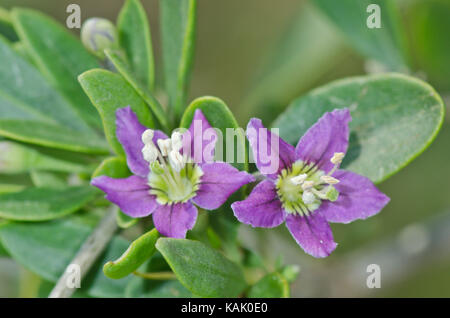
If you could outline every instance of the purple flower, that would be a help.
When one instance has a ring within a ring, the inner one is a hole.
[[[250,143],[257,168],[266,178],[256,186],[246,200],[233,203],[232,208],[239,221],[257,227],[271,228],[280,225],[284,220],[292,236],[305,251],[315,257],[326,257],[336,248],[329,222],[348,223],[358,219],[364,219],[377,213],[389,202],[389,198],[377,189],[369,179],[355,173],[338,169],[348,148],[350,114],[347,108],[324,114],[302,137],[295,148],[273,133],[264,128],[259,119],[251,119],[247,128],[247,136]],[[267,162],[275,160],[277,164],[275,169],[268,167]],[[270,150],[270,160],[263,160],[266,153],[265,148]]]
[[[130,107],[117,109],[116,115],[117,137],[122,145],[126,154],[128,166],[134,175],[123,179],[116,179],[105,176],[94,178],[91,183],[106,193],[106,198],[119,206],[124,213],[132,217],[144,217],[152,214],[155,227],[163,235],[176,238],[184,238],[188,229],[193,229],[197,216],[197,209],[194,204],[202,208],[209,210],[217,209],[226,201],[228,197],[242,186],[254,180],[252,176],[245,172],[241,172],[225,162],[213,162],[214,146],[217,139],[217,135],[200,110],[196,110],[191,126],[185,133],[173,132],[170,139],[161,131],[148,129],[141,124]],[[207,134],[211,138],[204,138]],[[196,161],[192,160],[195,154]]]

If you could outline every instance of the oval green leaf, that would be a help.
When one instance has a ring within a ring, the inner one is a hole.
[[[68,102],[53,88],[48,84],[46,80],[36,69],[20,56],[15,51],[0,35],[0,119],[31,119],[60,125],[70,129],[90,132],[91,131],[82,118],[76,113]]]
[[[108,262],[103,266],[103,271],[107,277],[114,279],[119,279],[129,275],[136,270],[147,260],[154,254],[156,250],[155,245],[159,235],[156,229],[154,229],[144,234],[134,241],[131,244],[125,252],[117,260]]]
[[[154,64],[151,39],[150,29],[146,13],[139,0],[127,0],[119,13],[117,24],[120,45],[125,52],[128,60],[130,64],[132,73],[135,74],[138,81],[151,91],[153,91],[154,85]]]
[[[166,91],[169,97],[169,103],[173,108],[177,118],[182,114],[187,95],[188,83],[193,60],[195,39],[196,11],[196,0],[160,0],[161,18],[161,31],[163,54],[163,65],[165,85]]]
[[[38,121],[28,120],[18,120],[0,119],[0,135],[11,139],[42,146],[77,152],[92,154],[108,154],[109,150],[104,140],[90,133],[86,133],[73,130],[57,125]]]
[[[38,170],[55,171],[71,173],[90,172],[92,168],[85,163],[67,160],[63,160],[57,157],[54,157],[41,152],[34,148],[14,142],[6,141],[0,141],[0,173],[14,174],[28,172],[34,170]]]
[[[200,242],[183,239],[161,238],[156,242],[156,247],[162,254],[181,283],[194,294],[204,297],[236,297],[245,289],[246,283],[242,271],[239,266],[227,259],[219,252]]]
[[[150,110],[147,105],[132,87],[127,82],[123,77],[119,75],[106,70],[94,69],[81,74],[78,78],[84,90],[89,97],[101,116],[106,137],[109,143],[116,153],[123,156],[124,151],[116,136],[116,110],[125,107],[130,106],[137,116],[142,124],[150,128],[154,127],[153,119]]]
[[[105,54],[109,60],[114,66],[117,70],[127,81],[136,91],[140,96],[148,105],[159,122],[164,128],[168,128],[168,123],[167,116],[164,111],[162,107],[156,98],[154,98],[146,87],[142,85],[140,81],[135,76],[127,63],[121,56],[120,52],[116,50],[106,49]]]
[[[272,127],[279,127],[281,137],[295,146],[299,139],[324,113],[339,108],[349,107],[353,119],[350,125],[350,141],[348,151],[343,163],[343,168],[369,177],[373,182],[378,183],[399,171],[427,148],[435,138],[442,124],[444,116],[444,108],[443,101],[431,86],[417,79],[398,74],[379,75],[351,78],[337,81],[317,89],[305,96],[294,101],[284,113],[280,115],[274,123]]]
[[[22,191],[18,192],[4,194],[0,194],[0,217],[11,220],[22,221],[40,221],[49,220],[62,217],[72,213],[78,210],[86,204],[99,196],[99,191],[90,186],[78,186],[76,187],[66,187],[62,189],[46,188],[28,188]]]
[[[43,75],[48,79],[53,86],[61,92],[70,103],[71,107],[87,122],[95,127],[101,128],[101,124],[99,116],[82,90],[77,80],[77,76],[87,70],[99,67],[99,64],[95,58],[87,52],[80,41],[63,26],[49,17],[37,11],[26,9],[14,9],[11,14],[14,26],[29,55]]]

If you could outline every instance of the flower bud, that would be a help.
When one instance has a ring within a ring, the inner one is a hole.
[[[115,49],[119,48],[118,37],[117,29],[113,23],[106,19],[100,18],[90,18],[84,22],[81,31],[81,39],[84,46],[92,53],[101,59],[105,58],[104,50],[109,48],[111,49]]]

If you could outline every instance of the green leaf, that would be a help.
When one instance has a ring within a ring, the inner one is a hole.
[[[200,242],[183,239],[161,238],[156,242],[156,247],[162,254],[181,283],[194,294],[204,297],[237,297],[243,290],[246,286],[245,280],[242,271],[239,266],[227,259],[219,252]]]
[[[6,173],[11,174],[28,172],[32,170],[37,170],[56,171],[72,173],[88,172],[92,170],[90,167],[80,162],[70,161],[66,161],[40,152],[34,148],[14,142],[6,141],[0,141],[0,173]]]
[[[16,53],[12,47],[0,36],[0,78],[0,119],[33,119],[61,125],[70,129],[90,132],[91,130],[60,94],[53,89],[47,82],[43,76],[31,65]]]
[[[102,119],[106,137],[111,146],[117,154],[124,156],[124,151],[116,136],[116,117],[115,113],[117,109],[130,106],[137,116],[142,124],[150,128],[154,127],[152,116],[150,110],[146,104],[133,88],[129,85],[123,77],[108,71],[99,69],[94,69],[81,74],[78,78],[84,90],[92,102],[99,112]]]
[[[51,84],[61,92],[70,103],[71,107],[87,122],[96,127],[101,127],[99,117],[97,113],[82,90],[77,80],[77,76],[83,72],[93,68],[99,67],[97,60],[91,55],[87,51],[83,46],[80,41],[63,26],[52,19],[37,11],[26,9],[13,9],[12,14],[13,22],[21,40],[24,44],[30,56],[43,75],[49,80]]]
[[[66,176],[52,172],[44,171],[31,171],[30,174],[33,183],[36,187],[45,188],[53,188],[60,189],[66,187],[67,183]]]
[[[288,298],[290,293],[289,290],[289,285],[287,280],[283,276],[276,272],[274,272],[265,276],[249,289],[247,296],[250,298]]]
[[[105,264],[103,268],[103,271],[107,277],[114,279],[119,279],[129,275],[139,268],[139,267],[155,253],[155,244],[160,234],[154,229],[144,234],[134,241],[131,244],[125,252],[115,261],[110,261]]]
[[[98,190],[90,186],[79,186],[75,187],[68,187],[56,189],[50,188],[28,188],[22,191],[13,193],[0,194],[0,217],[11,220],[24,221],[41,221],[55,219],[72,213],[78,210],[86,204],[96,198],[99,194]]]
[[[332,1],[326,0],[312,0],[330,19],[333,23],[339,27],[348,38],[353,46],[361,53],[384,64],[392,71],[406,71],[408,66],[405,51],[405,36],[400,26],[399,14],[396,7],[395,1],[389,0],[361,0],[357,1],[351,0]],[[367,20],[372,13],[366,11],[370,4],[379,4],[380,10],[381,28],[369,28],[367,25]]]
[[[245,143],[245,134],[238,124],[232,113],[223,101],[218,98],[206,96],[194,100],[185,111],[181,120],[180,127],[185,128],[189,128],[194,116],[196,110],[200,109],[212,127],[217,128],[222,132],[223,142],[222,148],[217,142],[215,151],[216,159],[223,161],[229,162],[239,170],[247,170],[248,168]],[[236,136],[231,135],[227,139],[227,128],[233,129],[237,133]],[[233,152],[227,153],[226,149],[233,149]],[[230,146],[227,148],[227,142]],[[234,148],[230,147],[234,144]],[[235,141],[235,136],[238,141]]]
[[[120,46],[123,48],[130,63],[132,73],[135,74],[138,81],[144,84],[145,88],[153,92],[154,86],[154,65],[150,29],[146,13],[139,0],[127,0],[119,13],[117,24],[118,29]]]
[[[411,28],[413,51],[418,61],[419,69],[425,71],[427,78],[439,88],[450,90],[450,64],[447,59],[450,55],[450,42],[447,37],[450,31],[450,4],[448,1],[436,0],[427,0],[429,1],[417,2],[412,6],[411,11],[410,24]]]
[[[104,175],[114,178],[125,178],[131,175],[131,173],[129,170],[125,159],[121,157],[110,157],[102,161],[102,162],[93,173],[92,178]]]
[[[158,100],[153,97],[147,88],[140,83],[133,73],[126,61],[124,61],[119,52],[116,50],[105,49],[105,53],[109,60],[114,66],[117,70],[127,81],[136,91],[139,95],[149,106],[163,128],[168,128],[168,123],[167,116],[164,111]]]
[[[274,123],[272,127],[279,127],[281,137],[290,143],[295,145],[299,139],[324,113],[339,108],[349,107],[353,119],[350,125],[350,141],[348,151],[343,163],[343,168],[369,177],[373,182],[378,183],[386,179],[404,167],[427,148],[435,138],[443,122],[444,106],[440,97],[431,86],[417,79],[397,74],[380,75],[350,78],[337,81],[312,91],[311,93],[294,101],[284,113],[280,115]]]
[[[105,154],[109,152],[104,140],[91,134],[72,130],[58,125],[38,121],[26,120],[0,119],[0,135],[12,139],[42,146],[66,150],[91,154]]]
[[[0,8],[0,34],[4,36],[9,40],[13,42],[18,40],[18,38],[11,21],[11,19],[9,11],[1,7]]]
[[[139,219],[137,218],[133,218],[120,211],[121,210],[117,211],[116,220],[117,223],[120,228],[125,229],[129,228],[133,226],[139,222]]]
[[[12,222],[0,228],[0,238],[6,250],[16,261],[34,273],[51,282],[56,282],[63,273],[83,243],[92,232],[95,222],[86,216],[75,215],[66,218],[45,222],[34,223]],[[106,250],[92,268],[87,276],[83,281],[81,291],[95,297],[122,297],[130,278],[118,280],[112,280],[104,276],[102,266],[107,260],[116,258],[126,249],[129,243],[122,238],[114,237]]]
[[[195,39],[196,11],[196,0],[160,0],[161,16],[161,30],[163,54],[163,61],[165,85],[166,91],[169,97],[169,103],[174,109],[176,117],[181,116],[187,96],[188,83],[193,60]]]

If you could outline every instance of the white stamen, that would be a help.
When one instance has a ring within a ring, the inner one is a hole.
[[[171,136],[171,139],[172,149],[178,151],[182,148],[182,136],[180,132],[174,131]]]
[[[171,150],[171,140],[169,139],[158,139],[157,142],[160,149],[162,155],[164,156],[168,156]]]
[[[338,165],[341,164],[342,161],[345,155],[344,153],[340,152],[336,152],[330,160],[334,165]]]
[[[158,157],[158,151],[154,145],[152,144],[146,144],[142,149],[143,159],[150,163],[154,162]]]
[[[178,151],[174,150],[172,150],[169,154],[169,162],[172,167],[178,172],[179,172],[183,169],[185,162],[184,163],[184,158]]]
[[[314,181],[305,181],[301,186],[303,190],[307,190],[313,187],[314,185]]]
[[[146,129],[148,130],[145,130],[141,137],[142,141],[145,145],[152,144],[153,144],[153,141],[154,131],[150,129]]]
[[[339,180],[333,177],[326,175],[324,175],[320,177],[321,181],[322,181],[326,183],[331,185],[339,183]]]
[[[316,199],[314,194],[310,191],[304,191],[302,195],[302,199],[305,204],[312,204],[315,200]]]
[[[300,185],[305,181],[308,176],[307,174],[301,174],[297,176],[291,178],[290,181],[295,185]]]

